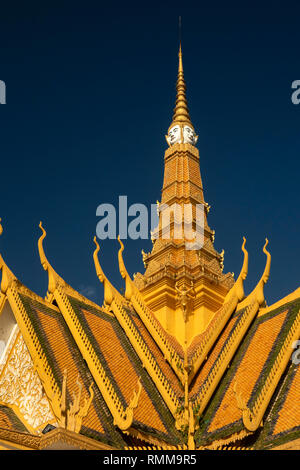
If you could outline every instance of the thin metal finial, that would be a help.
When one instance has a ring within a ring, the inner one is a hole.
[[[181,46],[182,38],[182,20],[180,15],[179,17],[179,43]]]
[[[173,121],[170,127],[174,125],[174,124],[178,124],[182,125],[184,123],[193,128],[191,121],[187,104],[186,93],[186,86],[184,76],[182,56],[181,35],[181,16],[179,16],[179,28],[180,40],[178,58],[179,59],[178,64],[178,73],[176,87],[177,92],[176,101],[173,117]]]

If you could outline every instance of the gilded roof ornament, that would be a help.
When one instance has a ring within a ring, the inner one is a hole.
[[[234,295],[236,295],[239,301],[243,300],[244,296],[244,289],[243,284],[245,279],[246,279],[248,272],[248,253],[246,249],[245,250],[246,239],[244,236],[242,246],[241,248],[244,254],[244,258],[242,267],[239,275],[234,285],[227,295],[224,302],[225,303]]]
[[[179,53],[178,75],[177,79],[176,88],[177,92],[176,97],[176,103],[175,105],[172,123],[168,130],[168,134],[166,137],[167,142],[170,146],[176,143],[188,143],[193,145],[197,144],[198,136],[196,136],[194,128],[190,118],[186,95],[186,85],[184,77],[183,65],[182,58],[182,48],[180,42]]]
[[[81,401],[83,386],[79,379],[79,374],[76,381],[76,385],[78,386],[78,393],[73,392],[73,401],[70,402],[69,406],[67,406],[67,371],[65,368],[63,376],[62,392],[61,401],[61,414],[58,420],[59,425],[64,428],[74,432],[79,433],[81,429],[82,423],[83,418],[87,416],[90,406],[94,397],[93,385],[91,384],[89,388],[89,399],[85,398],[82,405]]]
[[[133,282],[132,281],[127,271],[123,258],[124,245],[122,241],[118,235],[118,240],[120,244],[120,248],[118,254],[119,270],[122,277],[125,281],[126,286],[125,293],[125,299],[130,300],[133,294],[137,289]]]
[[[124,299],[122,296],[117,290],[111,283],[106,276],[101,266],[99,261],[98,254],[100,250],[100,246],[95,235],[93,240],[96,246],[96,248],[93,254],[94,263],[97,276],[104,287],[104,301],[106,305],[111,305],[112,301],[117,297],[122,304],[126,301]]]
[[[173,123],[185,123],[189,125],[193,128],[189,113],[186,96],[186,85],[184,77],[183,65],[182,58],[182,48],[180,43],[178,58],[179,57],[178,71],[178,75],[176,87],[177,92],[176,103],[173,116]]]
[[[271,263],[271,255],[266,248],[269,242],[266,237],[263,251],[267,257],[264,271],[259,281],[253,291],[239,304],[239,308],[243,308],[250,304],[254,301],[256,301],[261,305],[265,304],[264,287],[269,278]]]
[[[48,271],[48,294],[53,294],[56,288],[58,283],[62,285],[66,284],[65,283],[63,279],[57,274],[49,262],[45,254],[43,245],[43,241],[47,235],[45,230],[42,224],[42,222],[39,223],[39,228],[41,229],[42,233],[38,241],[38,248],[40,259],[42,266],[45,271]]]

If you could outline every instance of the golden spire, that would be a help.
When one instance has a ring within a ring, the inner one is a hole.
[[[179,52],[179,56],[178,75],[176,87],[177,92],[175,108],[174,107],[173,121],[170,127],[174,126],[176,124],[186,124],[193,128],[191,121],[187,104],[186,93],[186,86],[184,76],[183,66],[182,59],[182,52],[181,41],[180,43]]]

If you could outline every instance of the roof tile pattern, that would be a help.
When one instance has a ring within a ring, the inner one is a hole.
[[[299,365],[295,364],[291,360],[274,396],[269,407],[269,413],[265,420],[264,427],[256,444],[256,448],[270,448],[281,445],[299,438],[300,432],[300,409],[299,405],[300,389],[300,370]]]
[[[193,356],[196,352],[198,348],[201,344],[205,337],[211,333],[215,326],[219,321],[220,320],[220,316],[224,316],[224,312],[222,308],[220,308],[213,316],[206,329],[200,334],[195,337],[191,343],[188,348],[188,355],[189,359],[193,359]]]
[[[225,328],[217,341],[210,352],[206,361],[196,376],[194,380],[191,385],[190,392],[190,398],[196,399],[198,392],[199,394],[200,389],[208,377],[209,374],[223,347],[229,339],[232,332],[242,312],[239,312],[239,314],[232,317]]]
[[[171,385],[178,398],[182,398],[184,393],[181,385],[176,375],[173,371],[171,367],[164,358],[164,357],[159,347],[158,347],[141,320],[134,311],[131,315],[131,318],[144,341],[154,356],[156,360],[158,365],[167,379]]]
[[[65,369],[67,372],[67,403],[73,402],[73,393],[78,394],[77,378],[83,386],[82,393],[82,399],[89,397],[88,388],[92,383],[95,395],[91,405],[87,416],[83,419],[81,433],[110,444],[124,445],[122,438],[113,425],[110,413],[90,373],[85,364],[74,340],[60,312],[50,306],[46,307],[44,303],[39,303],[35,298],[34,300],[27,296],[20,294],[21,299],[41,344],[59,388],[62,389],[63,376]]]
[[[235,375],[234,380],[238,386],[238,390],[242,395],[246,402],[248,403],[252,392],[261,372],[267,360],[274,341],[275,341],[284,321],[287,311],[282,313],[259,325],[253,338],[243,358]],[[241,410],[237,407],[237,403],[233,391],[233,386],[228,388],[214,419],[209,428],[209,432],[225,426],[240,419],[241,415]]]
[[[93,346],[107,374],[114,385],[116,391],[125,408],[128,405],[133,395],[134,390],[137,390],[137,384],[140,377],[142,385],[142,392],[139,400],[139,404],[134,413],[134,419],[133,426],[141,431],[145,431],[157,437],[171,442],[171,440],[178,442],[178,434],[174,426],[174,420],[152,381],[143,367],[139,358],[128,340],[124,331],[120,326],[116,318],[104,312],[101,308],[97,309],[73,297],[67,296],[86,334]]]
[[[256,317],[235,354],[230,367],[224,374],[199,422],[199,427],[195,435],[196,446],[205,446],[215,442],[221,443],[245,431],[240,410],[233,390],[234,383],[250,409],[258,396],[288,332],[300,308],[300,298]],[[138,406],[135,410],[132,428],[143,433],[139,437],[144,436],[175,445],[185,442],[185,436],[176,430],[174,419],[127,337],[116,317],[74,293],[69,289],[67,295],[72,307],[124,406],[128,406],[140,378],[142,390]],[[67,403],[73,402],[73,394],[78,392],[78,381],[83,384],[83,399],[89,396],[88,387],[93,384],[95,395],[87,416],[83,420],[81,434],[122,449],[127,438],[114,426],[111,414],[93,378],[59,309],[39,298],[34,293],[31,297],[29,290],[19,289],[19,295],[58,385],[61,390],[64,370],[67,369]],[[264,419],[264,427],[257,431],[258,438],[255,443],[256,448],[268,448],[283,444],[299,437],[300,429],[300,409],[298,405],[300,390],[300,369],[294,364],[290,363],[273,395]],[[190,399],[195,400],[223,349],[241,318],[243,311],[239,311],[231,317],[200,368],[190,387]],[[180,400],[183,400],[183,390],[175,373],[164,358],[163,354],[137,313],[132,308],[128,312],[135,326]],[[0,405],[0,428],[28,432],[11,409]],[[190,355],[195,351],[201,340],[202,334],[191,344]]]
[[[208,444],[219,439],[225,439],[233,434],[238,433],[244,429],[241,410],[238,408],[236,399],[233,389],[234,384],[237,383],[237,390],[246,402],[250,409],[261,389],[273,364],[290,327],[298,312],[300,305],[300,301],[296,300],[255,319],[237,352],[230,367],[223,378],[200,421],[200,428],[197,432],[196,437],[198,445]]]
[[[298,428],[300,431],[300,408],[299,404],[300,394],[300,367],[295,367],[293,380],[291,378],[291,383],[285,400],[282,406],[278,412],[278,418],[275,426],[273,431],[273,435],[275,435],[291,429]]]

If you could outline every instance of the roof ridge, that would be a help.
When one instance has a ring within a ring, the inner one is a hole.
[[[258,396],[255,401],[252,410],[248,407],[240,395],[237,395],[238,405],[243,413],[243,423],[246,428],[251,431],[255,431],[259,426],[262,420],[264,414],[282,375],[287,365],[291,355],[291,345],[295,339],[298,339],[300,335],[300,309],[294,321],[289,330],[282,346],[278,353],[271,369]]]
[[[133,410],[138,406],[138,400],[141,390],[141,386],[139,383],[139,392],[133,394],[133,398],[125,410],[116,392],[112,382],[106,373],[104,368],[93,346],[82,327],[66,294],[63,290],[63,286],[57,286],[54,293],[56,301],[60,305],[61,311],[73,337],[82,355],[86,361],[97,385],[114,419],[114,424],[118,426],[121,430],[125,430],[129,428],[133,421]]]
[[[228,341],[224,344],[220,353],[209,374],[201,388],[199,393],[194,403],[194,407],[197,408],[197,413],[202,414],[212,395],[223,375],[226,369],[244,336],[257,313],[259,308],[258,302],[254,299],[253,303],[246,307],[238,322],[235,325]]]
[[[149,332],[156,343],[163,353],[165,358],[169,363],[182,384],[184,382],[183,367],[183,361],[169,341],[161,324],[157,320],[150,309],[145,303],[141,294],[129,275],[124,262],[123,257],[124,245],[119,236],[118,239],[120,246],[118,257],[120,274],[125,280],[126,289],[125,294],[126,298],[131,301],[132,304]]]

